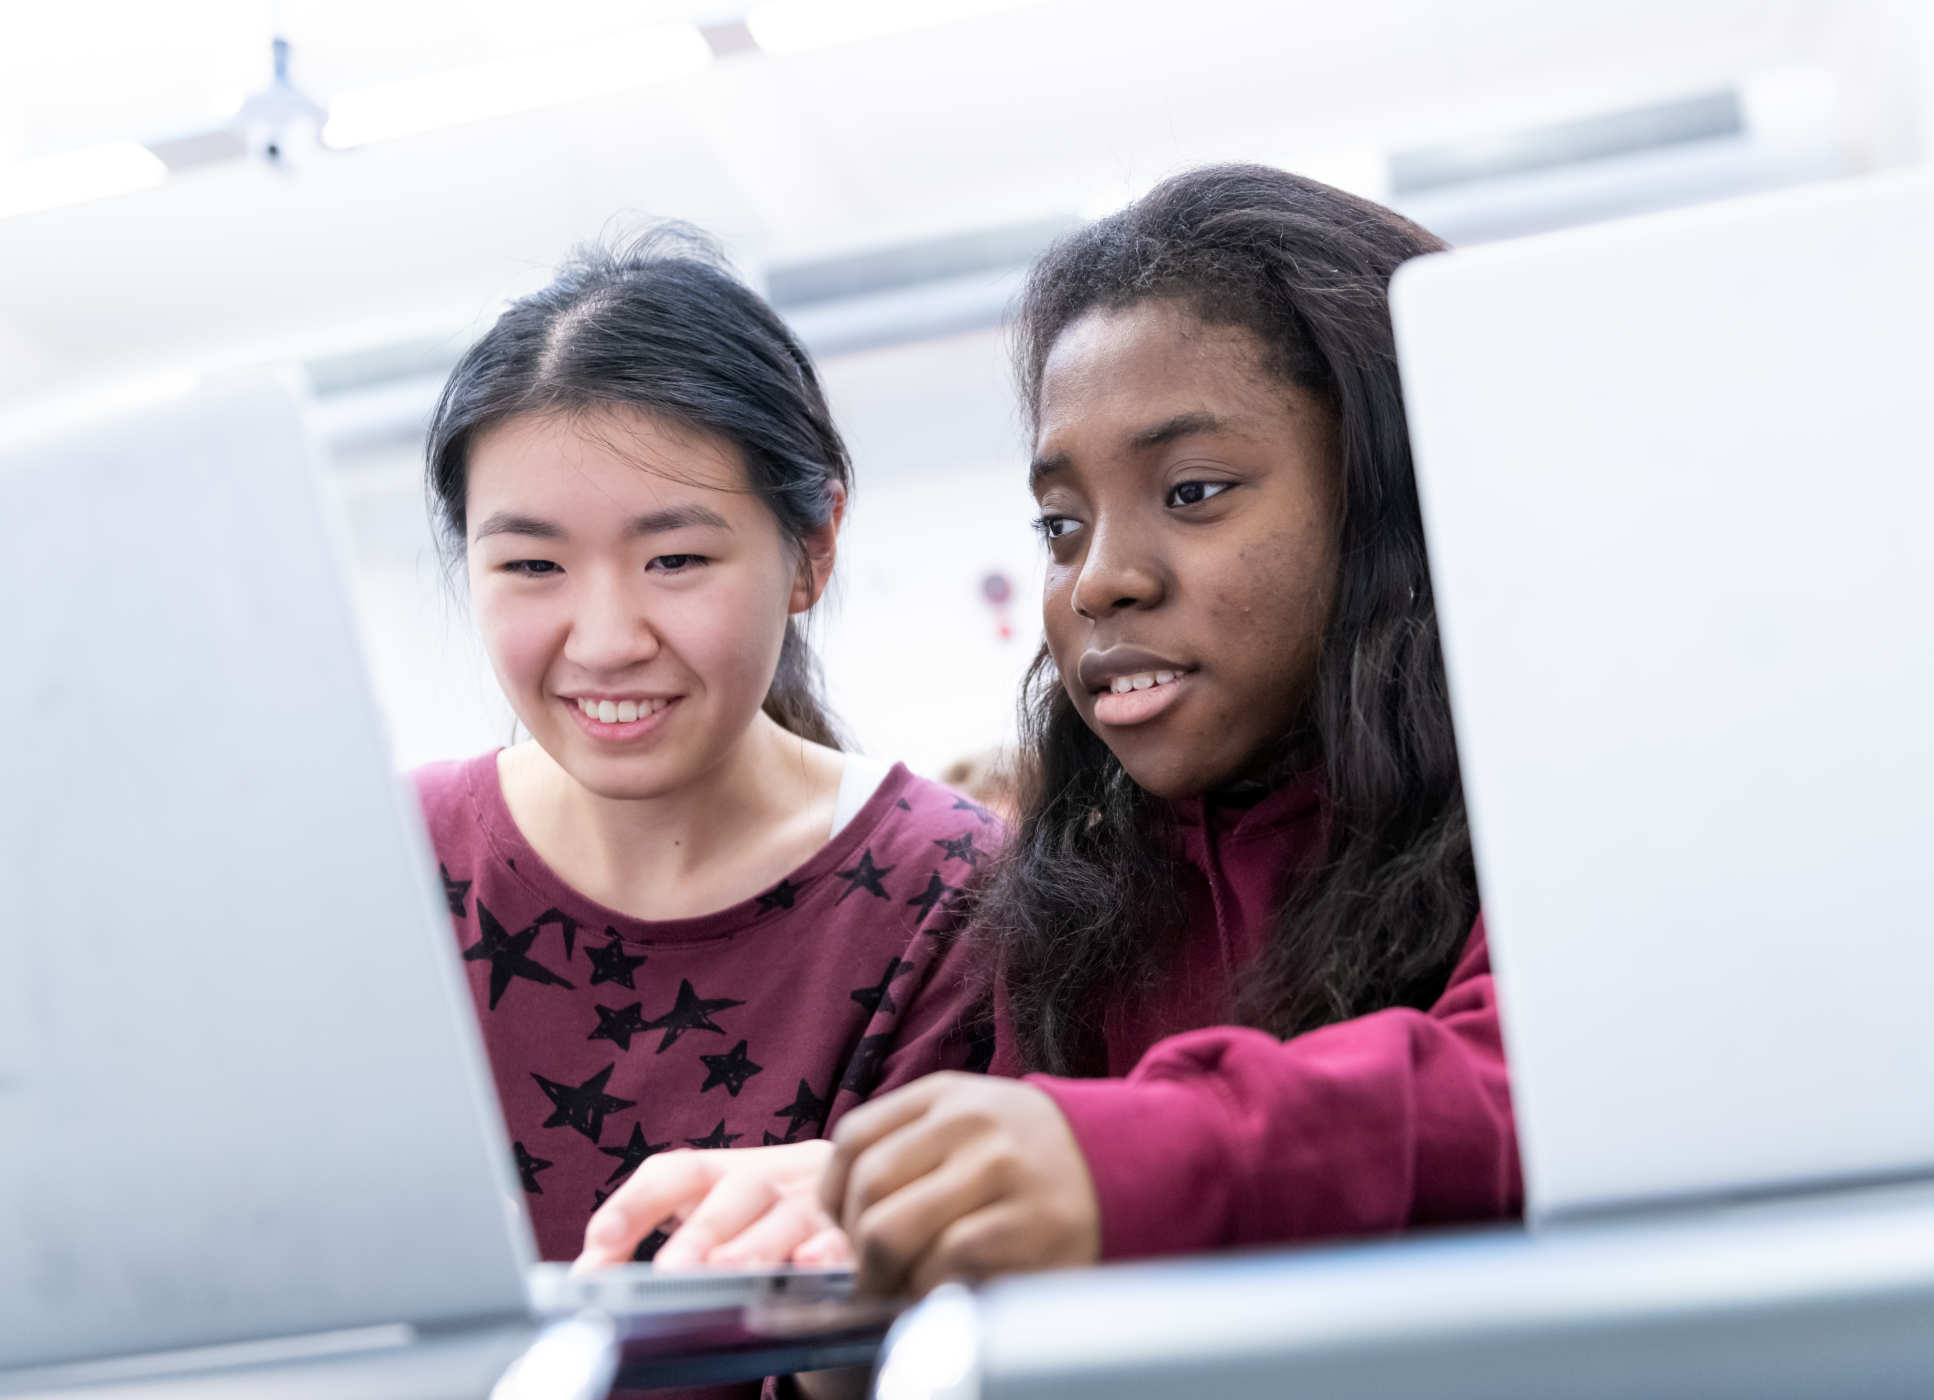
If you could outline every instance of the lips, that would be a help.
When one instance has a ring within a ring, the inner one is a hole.
[[[680,702],[681,697],[585,695],[559,696],[565,711],[585,735],[601,744],[620,744],[643,739],[661,728]]]
[[[1113,690],[1117,681],[1147,677],[1152,682],[1164,672],[1172,676],[1182,676],[1194,668],[1156,653],[1136,647],[1120,646],[1104,650],[1084,652],[1077,666],[1077,679],[1090,694]]]
[[[1192,668],[1161,655],[1138,648],[1119,647],[1085,653],[1077,667],[1077,677],[1092,698],[1094,718],[1099,725],[1121,727],[1145,723],[1168,711],[1186,694],[1192,683]]]

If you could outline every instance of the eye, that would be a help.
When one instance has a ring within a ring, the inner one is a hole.
[[[526,577],[542,577],[561,572],[560,567],[551,560],[515,560],[507,562],[500,566],[502,571]]]
[[[1074,531],[1079,525],[1073,518],[1063,515],[1045,514],[1033,521],[1033,528],[1046,540],[1051,542],[1062,539]]]
[[[708,561],[702,556],[687,553],[656,556],[650,561],[648,568],[664,573],[679,573],[688,572]]]
[[[1171,507],[1184,507],[1199,504],[1229,489],[1231,482],[1187,481],[1178,484],[1169,491],[1166,503]]]

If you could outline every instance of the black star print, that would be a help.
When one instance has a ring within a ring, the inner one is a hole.
[[[725,1134],[724,1129],[724,1122],[722,1118],[712,1132],[703,1138],[687,1139],[689,1146],[699,1149],[717,1149],[730,1147],[742,1134]]]
[[[937,840],[932,843],[943,848],[946,853],[942,859],[943,865],[946,860],[960,860],[972,867],[977,867],[979,859],[986,852],[975,847],[973,842],[974,832],[968,831],[959,838],[952,840]]]
[[[962,810],[971,812],[982,825],[989,825],[992,821],[992,817],[984,807],[965,798],[958,798],[955,803],[952,810]]]
[[[572,988],[571,982],[532,960],[527,954],[539,931],[535,924],[512,936],[479,900],[476,905],[480,931],[479,941],[465,950],[463,956],[466,961],[487,960],[491,963],[489,1008],[494,1010],[513,979],[520,977],[539,983]]]
[[[549,908],[535,918],[532,923],[540,929],[553,922],[559,926],[564,946],[567,963],[571,960],[574,954],[575,939],[580,926],[576,921],[555,908]]]
[[[633,975],[635,969],[648,961],[644,956],[631,957],[612,929],[606,928],[610,941],[602,948],[587,945],[587,953],[593,969],[588,984],[594,986],[607,982],[615,983],[627,989],[635,990]]]
[[[617,1044],[621,1050],[628,1051],[631,1037],[648,1029],[642,1018],[640,1002],[621,1008],[611,1008],[600,1004],[595,1007],[599,1024],[586,1039],[607,1039]]]
[[[811,1127],[815,1132],[822,1128],[830,1107],[830,1098],[820,1099],[814,1095],[808,1082],[803,1077],[799,1081],[794,1101],[773,1113],[774,1117],[789,1117],[790,1121],[784,1137],[772,1141],[792,1142],[803,1128]]]
[[[651,1156],[670,1147],[670,1143],[652,1143],[646,1140],[640,1125],[634,1123],[629,1141],[621,1146],[609,1148],[599,1147],[600,1152],[617,1160],[618,1164],[607,1178],[605,1184],[609,1186],[628,1176],[640,1165]]]
[[[682,979],[674,1007],[663,1016],[644,1023],[643,1029],[663,1029],[664,1035],[655,1053],[662,1053],[673,1045],[685,1031],[704,1030],[723,1034],[724,1030],[709,1018],[712,1012],[742,1005],[742,1001],[731,999],[701,999],[689,981]]]
[[[700,1093],[722,1085],[727,1088],[730,1095],[736,1098],[749,1078],[761,1072],[763,1067],[751,1061],[746,1053],[748,1041],[742,1039],[727,1054],[701,1055],[701,1060],[706,1066],[707,1076]]]
[[[936,907],[952,896],[959,893],[959,889],[945,883],[936,871],[931,873],[928,885],[922,893],[907,901],[909,905],[917,908],[923,921],[928,918]]]
[[[863,1037],[855,1049],[839,1088],[865,1096],[870,1093],[878,1078],[882,1060],[891,1038],[890,1034],[883,1033]]]
[[[524,1144],[520,1141],[513,1143],[515,1158],[523,1188],[528,1194],[543,1195],[542,1187],[537,1180],[538,1173],[554,1165],[551,1161],[537,1158],[528,1152]]]
[[[850,998],[870,1013],[882,1011],[891,1013],[899,1009],[891,995],[891,984],[912,970],[912,963],[895,957],[890,959],[880,982],[872,986],[855,990],[850,993]]]
[[[763,1146],[784,1145],[788,1140],[767,1130],[763,1132]]]
[[[542,1123],[544,1127],[570,1127],[596,1144],[600,1138],[605,1113],[635,1106],[635,1102],[603,1093],[604,1087],[616,1065],[609,1065],[591,1078],[576,1086],[561,1084],[536,1074],[532,1075],[552,1103],[555,1111]]]
[[[878,867],[874,865],[869,848],[864,849],[858,864],[851,869],[835,872],[838,877],[848,881],[848,887],[835,902],[839,903],[857,890],[863,888],[882,900],[890,898],[882,883],[882,878],[893,870],[895,866]]]
[[[912,808],[906,799],[902,798],[897,800],[895,805],[901,810],[911,812]]]
[[[655,1230],[636,1246],[633,1257],[634,1262],[649,1262],[670,1238],[669,1234],[661,1230]]]
[[[454,880],[444,865],[439,862],[439,868],[446,900],[450,913],[459,918],[466,917],[466,899],[473,882]]]
[[[784,878],[770,890],[757,896],[758,914],[793,908],[798,893],[801,887]]]

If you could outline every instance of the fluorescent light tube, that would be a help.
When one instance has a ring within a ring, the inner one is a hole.
[[[166,180],[167,166],[139,143],[125,142],[107,144],[0,166],[0,218],[46,210],[156,187]]]
[[[710,48],[696,25],[676,24],[615,36],[593,47],[559,51],[445,71],[340,94],[328,104],[329,116],[321,132],[325,146],[343,149],[615,93],[699,72],[713,60]]]
[[[1037,0],[772,0],[751,10],[744,22],[760,49],[775,55],[797,54],[934,27],[960,20],[1022,8]]]

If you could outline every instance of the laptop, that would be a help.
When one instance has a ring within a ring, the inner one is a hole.
[[[665,1318],[771,1306],[777,1300],[838,1301],[851,1282],[840,1270],[657,1276],[646,1264],[567,1282],[559,1265],[534,1267],[529,1225],[413,794],[392,765],[339,568],[339,550],[294,388],[265,379],[209,388],[147,411],[0,448],[0,548],[11,590],[0,624],[0,1144],[0,1392],[331,1352],[367,1353],[470,1332],[528,1339],[534,1312],[599,1307],[625,1320],[651,1317],[661,1351],[677,1340]]]
[[[1423,258],[1399,271],[1391,295],[1533,1221],[1934,1175],[1930,1010],[1934,1003],[1934,569],[1934,181],[1922,175],[1866,179]]]

